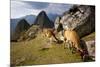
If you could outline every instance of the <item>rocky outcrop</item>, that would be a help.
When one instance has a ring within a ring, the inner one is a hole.
[[[73,30],[77,31],[78,35],[79,33],[80,38],[95,31],[95,6],[85,5],[75,5],[68,11],[64,12],[63,17],[62,15],[60,21],[58,17],[55,22],[55,26],[57,26],[56,23],[62,23],[63,24],[63,28],[66,29],[75,29]]]
[[[95,7],[93,6],[91,6],[89,7],[90,13],[86,12],[89,14],[87,18],[86,16],[86,20],[85,18],[82,24],[82,21],[75,29],[78,33],[80,37],[84,37],[84,36],[89,34],[93,32],[95,32]]]
[[[61,19],[61,17],[59,15],[55,20],[55,28],[56,30],[58,26]]]
[[[94,58],[95,58],[95,41],[93,40],[91,41],[86,41],[86,43],[88,50],[90,56]]]
[[[19,41],[28,41],[33,39],[36,38],[37,34],[39,30],[39,26],[35,25],[33,25],[26,31],[25,31],[23,35],[22,34],[18,40]]]

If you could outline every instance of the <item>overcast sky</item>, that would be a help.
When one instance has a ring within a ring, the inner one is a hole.
[[[60,15],[64,12],[68,10],[72,5],[67,4],[63,4],[51,3],[38,2],[30,1],[19,1],[11,0],[11,18],[17,18],[22,17],[26,15],[31,15],[29,14],[36,15],[37,16],[39,12],[43,10],[46,11],[47,14],[56,14]]]

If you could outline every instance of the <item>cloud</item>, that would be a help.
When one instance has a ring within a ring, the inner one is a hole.
[[[54,3],[50,3],[48,7],[49,8],[45,8],[46,12],[48,13],[61,14],[66,11],[70,9],[69,8],[73,5],[66,4],[62,4]]]
[[[72,5],[65,4],[51,3],[40,2],[28,1],[13,1],[11,0],[11,18],[17,18],[31,14],[35,15],[39,15],[37,14],[43,10],[46,11],[47,14],[56,14],[60,15],[64,12],[68,10]]]
[[[22,2],[29,6],[31,6],[30,10],[31,8],[34,9],[41,9],[45,8],[49,6],[49,3],[39,2],[26,1]]]
[[[21,1],[11,1],[11,18],[16,18],[24,16],[33,11],[30,9],[27,8],[31,6],[26,5],[24,5],[26,4]]]

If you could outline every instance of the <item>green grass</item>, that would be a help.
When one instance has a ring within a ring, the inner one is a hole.
[[[20,65],[34,65],[47,64],[51,64],[66,63],[71,63],[78,62],[82,62],[82,60],[79,54],[78,53],[72,54],[70,50],[68,49],[64,49],[64,48],[63,44],[60,44],[52,43],[52,47],[48,49],[44,50],[40,50],[47,44],[46,41],[47,43],[47,39],[42,37],[40,34],[39,36],[34,39],[30,40],[31,41],[16,42],[11,42],[11,65],[19,66]]]

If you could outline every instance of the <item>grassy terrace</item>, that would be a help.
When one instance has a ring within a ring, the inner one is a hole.
[[[77,53],[72,54],[70,50],[68,49],[64,49],[64,48],[63,44],[60,44],[52,43],[52,46],[49,47],[51,47],[50,49],[42,50],[41,50],[47,43],[46,44],[47,40],[47,39],[42,37],[40,33],[39,36],[34,39],[30,40],[31,41],[16,42],[11,42],[11,64],[14,65],[30,65],[45,64],[49,64],[54,63],[52,64],[65,63],[80,62],[82,62],[80,55]],[[94,39],[95,33],[93,33],[93,34],[83,38],[85,40],[87,40]]]

